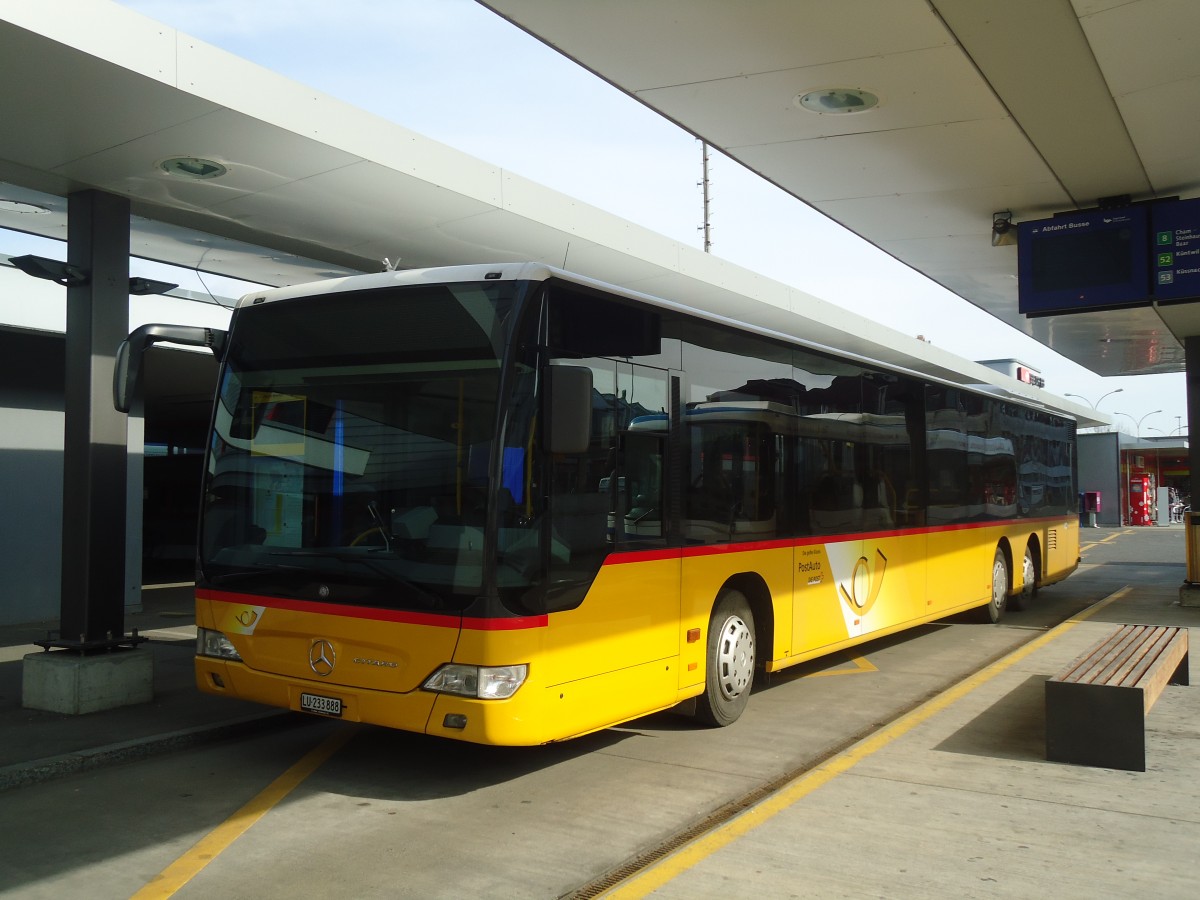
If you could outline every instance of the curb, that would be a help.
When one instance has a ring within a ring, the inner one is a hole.
[[[197,726],[168,733],[130,740],[21,763],[0,767],[0,793],[113,764],[141,759],[168,752],[249,734],[271,727],[293,727],[309,720],[308,716],[294,716],[286,710],[259,714],[209,725]]]

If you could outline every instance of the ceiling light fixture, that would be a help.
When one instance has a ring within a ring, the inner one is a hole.
[[[159,164],[159,168],[167,174],[179,177],[201,180],[221,177],[228,172],[228,167],[218,162],[200,157],[174,157],[164,160]]]
[[[864,112],[876,108],[881,101],[877,95],[868,91],[855,88],[832,88],[811,91],[796,95],[793,102],[799,108],[819,114],[843,114]]]
[[[87,286],[90,282],[91,275],[89,270],[60,261],[34,255],[10,257],[10,264],[31,277],[52,281],[67,288]],[[177,284],[154,280],[141,277],[130,277],[129,282],[129,294],[141,296],[155,294],[164,294],[178,286]]]
[[[0,213],[7,212],[22,214],[48,214],[51,210],[48,208],[40,205],[18,200],[13,200],[0,198]]]

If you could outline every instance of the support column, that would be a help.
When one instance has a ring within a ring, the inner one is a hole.
[[[129,262],[129,203],[127,199],[92,190],[68,196],[68,263],[88,275],[83,284],[67,287],[61,601],[59,638],[39,642],[46,652],[25,655],[22,676],[23,706],[74,715],[151,700],[153,693],[153,655],[146,649],[132,649],[143,639],[125,636],[127,433],[126,416],[113,408],[112,383],[116,351],[128,332]]]
[[[124,606],[125,614],[143,611],[143,577],[144,463],[145,425],[144,418],[144,404],[140,396],[135,399],[127,418],[127,465],[125,563],[125,585]]]
[[[1188,427],[1189,490],[1191,499],[1191,510],[1185,517],[1185,532],[1187,571],[1186,578],[1180,590],[1180,603],[1185,606],[1200,606],[1200,512],[1196,509],[1200,500],[1200,446],[1192,438],[1193,426],[1200,424],[1200,337],[1187,337],[1184,342],[1185,356]]]
[[[90,190],[68,196],[68,262],[91,274],[87,284],[67,289],[64,497],[60,637],[66,647],[78,641],[83,649],[124,637],[124,620],[127,440],[125,416],[114,409],[111,389],[116,350],[128,334],[130,211],[128,199]]]
[[[1193,511],[1200,503],[1200,445],[1192,440],[1193,426],[1200,425],[1200,337],[1193,336],[1185,338],[1184,346],[1185,352],[1187,407],[1189,457],[1189,489]]]

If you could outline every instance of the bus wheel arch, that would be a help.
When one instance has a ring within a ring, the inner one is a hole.
[[[754,618],[755,628],[756,655],[760,669],[770,654],[764,655],[764,647],[768,652],[773,645],[774,623],[774,610],[770,589],[759,573],[747,572],[730,577],[722,587],[717,596],[718,600],[726,591],[735,590],[742,593],[749,604]]]
[[[713,726],[727,726],[736,721],[746,707],[752,689],[758,661],[758,649],[762,647],[770,606],[769,592],[763,602],[766,587],[757,576],[738,576],[727,581],[720,591],[712,609],[706,641],[705,691],[698,698],[695,715],[697,719]]]

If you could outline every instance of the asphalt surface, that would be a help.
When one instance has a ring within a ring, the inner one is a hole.
[[[1146,720],[1147,772],[1130,772],[1046,762],[1044,751],[1043,681],[1121,622],[1200,625],[1200,608],[1180,605],[1185,536],[1183,528],[1083,529],[1084,565],[1071,579],[1044,592],[1044,605],[969,634],[977,664],[963,661],[962,638],[935,632],[920,640],[868,648],[882,669],[845,694],[846,679],[813,679],[805,694],[810,723],[786,733],[813,741],[813,766],[757,795],[739,814],[720,817],[667,842],[614,852],[625,864],[581,887],[583,897],[610,890],[614,896],[1030,896],[1052,890],[1056,897],[1197,896],[1200,888],[1192,857],[1200,838],[1200,694],[1190,687],[1168,686]],[[76,717],[21,708],[21,661],[55,623],[0,627],[0,790],[16,790],[150,756],[170,762],[172,752],[255,731],[278,742],[296,725],[313,725],[313,719],[201,694],[193,688],[192,649],[194,627],[190,586],[147,588],[142,612],[129,614],[126,625],[151,639],[143,647],[154,656],[154,700],[149,703]],[[607,756],[622,742],[631,749],[611,758],[613,796],[629,788],[631,751],[665,754],[659,764],[679,765],[677,745],[710,748],[726,743],[728,781],[745,781],[736,727],[727,734],[677,732],[657,720],[640,728],[638,722],[577,743],[565,753]],[[919,651],[926,655],[930,688],[908,699],[897,696],[904,686],[881,666],[891,653]],[[762,727],[796,717],[794,690],[757,690],[750,711]],[[510,896],[563,896],[552,873]],[[846,697],[896,712],[850,717]],[[219,885],[222,870],[215,865],[192,889]],[[710,800],[683,806],[677,820],[686,824]],[[480,815],[467,791],[462,799],[457,815]],[[573,787],[573,781],[546,788],[561,799]],[[547,845],[564,838],[561,829],[542,838]],[[551,779],[563,766],[551,766],[538,778]],[[438,894],[427,886],[410,896]]]

